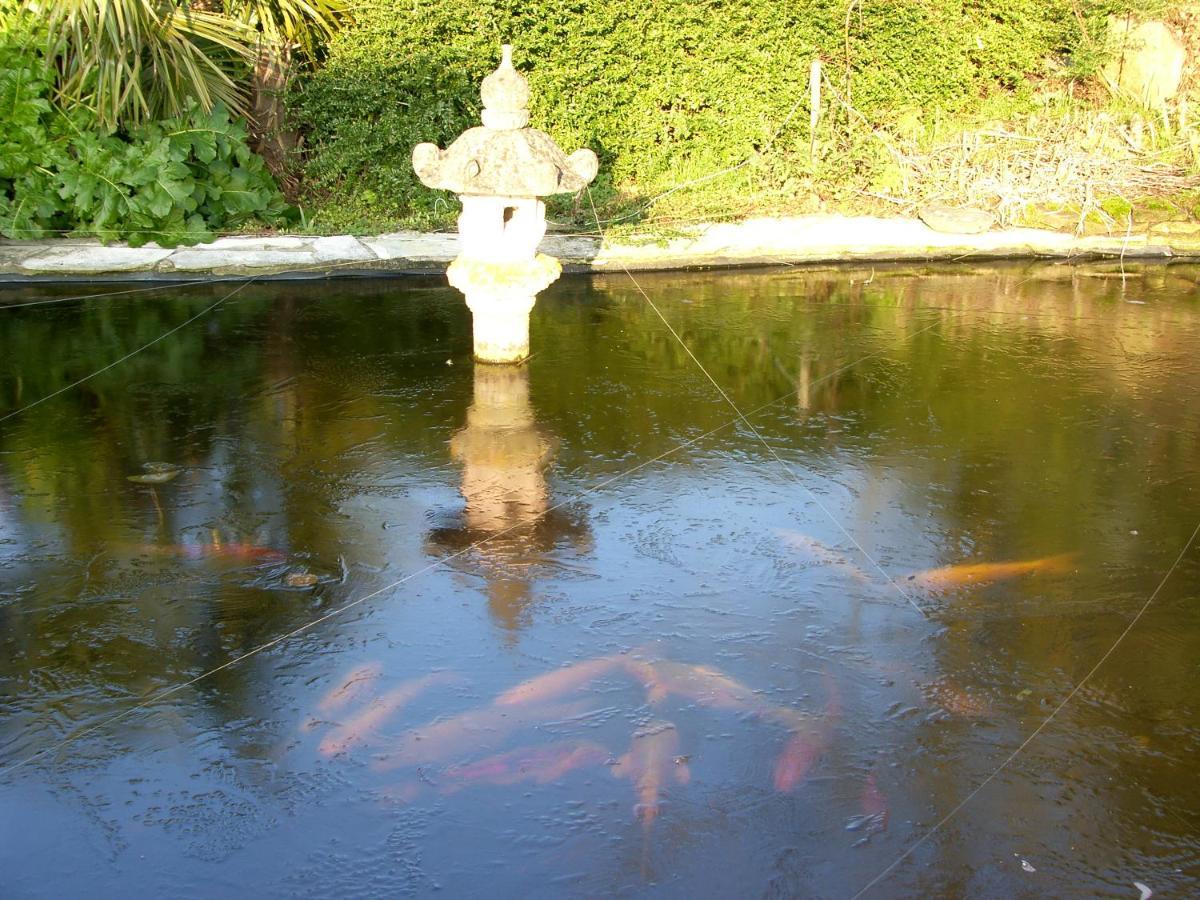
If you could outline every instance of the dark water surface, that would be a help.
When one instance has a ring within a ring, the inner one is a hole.
[[[734,413],[625,277],[565,278],[540,298],[531,324],[535,356],[517,371],[472,365],[468,314],[458,294],[436,283],[394,280],[255,285],[94,379],[36,403],[204,311],[233,285],[178,287],[101,299],[0,308],[0,417],[0,472],[0,897],[579,896],[851,897],[918,844],[867,896],[1082,896],[1195,895],[1200,889],[1200,546],[1180,555],[1200,520],[1200,268],[1023,268],[881,269],[641,276],[647,292],[754,428]],[[121,288],[2,288],[6,306]],[[1084,680],[1152,596],[1144,615],[1075,695]],[[1068,696],[1071,700],[1017,756],[997,771]]]

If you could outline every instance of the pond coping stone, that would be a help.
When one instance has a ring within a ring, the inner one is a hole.
[[[1165,223],[1137,233],[1077,236],[1069,233],[1028,227],[991,230],[976,234],[953,234],[935,231],[918,219],[818,215],[689,226],[666,235],[618,235],[601,240],[585,234],[547,234],[538,250],[560,259],[567,272],[612,272],[848,262],[948,261],[1041,258],[1080,260],[1103,258],[1142,259],[1200,259],[1200,227],[1189,223]],[[151,243],[139,248],[75,238],[34,241],[0,241],[0,281],[135,280],[160,279],[192,280],[201,275],[218,279],[322,277],[382,274],[443,274],[460,250],[459,235],[406,231],[369,236],[248,235],[223,237],[209,244],[169,249]]]

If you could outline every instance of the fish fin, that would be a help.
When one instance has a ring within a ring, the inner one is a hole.
[[[631,764],[631,754],[627,753],[617,758],[615,763],[612,767],[612,773],[614,777],[621,778],[626,777]]]

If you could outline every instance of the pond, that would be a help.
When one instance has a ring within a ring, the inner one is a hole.
[[[566,277],[541,297],[531,320],[534,357],[517,370],[473,365],[468,312],[440,280],[357,280],[258,284],[10,286],[0,291],[0,890],[6,897],[247,896],[943,896],[1178,895],[1200,891],[1200,547],[1200,267],[890,267],[637,276]]]

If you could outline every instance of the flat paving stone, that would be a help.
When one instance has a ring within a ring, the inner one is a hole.
[[[361,239],[362,244],[372,251],[379,260],[417,260],[450,262],[459,253],[459,240],[457,234],[429,234],[417,232],[395,232]]]
[[[147,272],[176,251],[149,247],[133,248],[125,246],[79,245],[57,248],[50,242],[43,252],[24,257],[18,264],[20,269],[29,274],[98,274]]]
[[[243,249],[218,251],[190,248],[173,251],[160,267],[164,271],[189,272],[195,273],[210,271],[216,274],[256,274],[261,271],[286,270],[305,271],[321,264],[314,252],[308,248],[297,250],[272,250],[268,249],[248,250]]]
[[[321,262],[335,263],[377,260],[377,256],[358,239],[352,236],[333,236],[317,238],[311,242],[312,251],[316,259]]]

